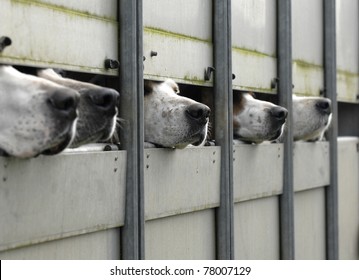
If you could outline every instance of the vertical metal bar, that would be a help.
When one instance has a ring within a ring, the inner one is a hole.
[[[229,196],[229,210],[230,218],[229,216],[230,227],[230,231],[229,235],[230,241],[230,259],[235,259],[234,252],[234,200],[233,177],[233,95],[232,82],[233,78],[232,65],[232,8],[231,0],[227,0],[227,58],[227,66],[228,100],[228,137],[227,141],[228,145],[228,174]]]
[[[326,95],[332,102],[332,121],[331,126],[328,132],[329,147],[330,153],[330,184],[326,189],[326,239],[327,259],[338,259],[338,186],[337,163],[337,147],[338,125],[337,93],[336,76],[336,27],[335,0],[323,0],[324,18],[324,84]]]
[[[283,192],[280,198],[280,225],[281,241],[280,239],[281,251],[280,249],[282,259],[295,259],[294,228],[294,198],[293,175],[293,135],[291,127],[292,121],[292,49],[291,26],[291,0],[277,0],[277,46],[278,60],[277,69],[279,81],[278,82],[278,92],[280,105],[288,109],[287,128],[284,138],[284,159]]]
[[[143,0],[137,0],[137,70],[138,74],[137,89],[138,102],[137,106],[138,120],[137,126],[138,148],[138,174],[139,196],[138,210],[139,212],[139,259],[145,259],[145,242],[144,244],[145,236],[145,202],[144,195],[145,197],[144,184],[144,92],[143,69],[144,69],[143,62]]]
[[[214,0],[213,10],[214,14],[213,16],[214,56],[214,66],[215,70],[214,81],[214,102],[215,106],[214,110],[215,120],[215,138],[217,145],[221,146],[221,168],[220,191],[220,206],[217,211],[217,259],[234,259],[233,201],[233,143],[232,112],[233,108],[232,101],[233,96],[232,89],[231,41],[231,19],[230,15],[231,11],[231,0]]]
[[[143,257],[143,240],[142,218],[140,211],[143,211],[143,205],[138,205],[142,202],[141,193],[143,178],[143,163],[141,153],[143,153],[142,145],[143,133],[143,124],[141,124],[142,108],[143,89],[142,84],[142,46],[138,45],[142,43],[142,34],[138,22],[142,14],[138,11],[139,6],[142,10],[142,4],[138,5],[139,1],[125,0],[118,0],[119,16],[119,46],[120,68],[119,76],[121,97],[120,104],[120,113],[122,118],[126,119],[126,123],[123,130],[120,134],[121,145],[127,152],[126,177],[125,224],[121,231],[121,257],[124,259],[138,259]]]

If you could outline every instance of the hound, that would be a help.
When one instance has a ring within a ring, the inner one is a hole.
[[[273,141],[280,137],[284,129],[284,126],[288,112],[285,108],[276,105],[272,103],[256,99],[249,93],[237,93],[235,92],[233,96],[233,138],[236,140],[240,140],[246,142],[259,144],[264,141]]]
[[[75,134],[75,125],[77,117],[76,109],[79,99],[79,95],[76,91],[56,84],[47,80],[33,76],[24,74],[9,66],[0,65],[0,154],[13,156],[21,158],[27,158],[36,156],[40,154],[46,154],[50,155],[59,153],[69,145],[73,139]]]
[[[293,137],[295,141],[301,140],[308,141],[318,141],[322,140],[325,132],[328,128],[330,126],[332,114],[331,113],[331,103],[330,99],[326,98],[318,97],[300,97],[293,94]]]
[[[78,107],[78,118],[75,137],[70,147],[75,148],[84,144],[107,140],[110,139],[114,132],[116,126],[117,104],[119,94],[116,90],[99,86],[92,84],[71,79],[65,78],[58,74],[53,69],[37,70],[38,76],[64,86],[77,90],[80,94],[80,99]]]
[[[181,149],[190,144],[196,146],[203,145],[207,136],[210,111],[209,107],[203,104],[182,96],[178,96],[179,90],[178,85],[170,78],[163,82],[154,82],[146,81],[144,90],[145,94],[144,99],[144,129],[145,147],[154,147],[156,146]]]

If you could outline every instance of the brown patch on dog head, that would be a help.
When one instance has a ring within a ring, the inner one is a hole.
[[[144,94],[145,96],[153,92],[153,88],[157,85],[159,84],[159,82],[151,81],[148,80],[144,81]]]
[[[233,115],[239,115],[244,108],[246,101],[246,100],[243,95],[248,93],[238,93],[234,92],[233,97]]]
[[[233,97],[233,126],[234,132],[238,130],[240,128],[240,124],[238,120],[235,116],[239,115],[243,110],[245,106],[246,102],[246,99],[244,98],[244,94],[248,94],[249,93],[244,93],[234,92]]]

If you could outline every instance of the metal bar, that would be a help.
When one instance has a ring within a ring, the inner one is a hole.
[[[326,187],[326,241],[327,259],[338,259],[338,191],[337,158],[337,147],[338,125],[337,93],[336,74],[336,27],[335,0],[323,0],[324,17],[324,84],[326,96],[331,99],[332,105],[332,123],[327,135],[328,135],[330,156],[330,185]]]
[[[123,131],[120,134],[120,141],[122,146],[127,152],[126,179],[125,224],[121,231],[121,258],[126,259],[138,259],[143,256],[140,246],[143,246],[142,233],[142,225],[140,221],[141,215],[139,212],[143,210],[139,203],[141,200],[140,195],[141,189],[140,185],[143,178],[143,163],[140,162],[143,149],[140,151],[142,131],[139,116],[141,116],[140,107],[142,95],[139,97],[142,77],[139,68],[140,64],[142,69],[142,57],[137,56],[142,52],[142,45],[140,49],[139,43],[142,39],[138,29],[138,22],[140,15],[137,7],[142,7],[142,5],[138,5],[138,1],[126,0],[118,0],[119,16],[119,46],[120,68],[119,75],[121,99],[120,102],[120,114],[126,121]]]
[[[145,196],[144,185],[144,98],[143,63],[143,0],[137,0],[137,71],[138,79],[137,83],[138,87],[137,88],[138,101],[137,108],[137,115],[138,124],[137,122],[138,148],[138,174],[139,196],[138,210],[139,212],[139,259],[145,259],[145,242],[144,244],[145,236],[145,201],[144,194]]]
[[[284,158],[283,191],[280,197],[280,231],[281,235],[280,246],[281,244],[280,253],[281,259],[295,259],[294,228],[294,198],[293,175],[293,135],[291,127],[292,119],[292,113],[290,109],[292,106],[292,49],[291,26],[291,0],[277,0],[277,37],[278,71],[278,88],[279,102],[281,106],[288,108],[287,127],[284,137]]]
[[[215,70],[214,81],[214,102],[215,106],[214,110],[215,124],[215,138],[217,145],[221,146],[221,168],[220,191],[220,206],[217,211],[217,219],[216,223],[217,229],[217,259],[234,259],[234,253],[233,205],[233,144],[232,112],[233,108],[232,101],[233,96],[232,89],[231,41],[230,16],[231,10],[231,0],[214,0],[213,4],[214,20],[213,19],[214,51],[214,66]]]

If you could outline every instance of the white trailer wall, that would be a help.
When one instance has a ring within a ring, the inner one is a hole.
[[[323,66],[323,15],[322,0],[294,0],[292,3],[292,35],[293,57],[293,83],[294,85],[293,92],[299,95],[309,95],[318,96],[324,87]]]
[[[339,259],[359,259],[359,178],[359,138],[348,137],[341,139],[338,144],[338,161],[339,167],[338,169],[339,191],[338,195],[339,199]]]
[[[179,82],[200,85],[211,85],[212,81],[205,81],[204,77],[205,69],[213,65],[212,50],[213,52],[212,35],[212,6],[210,1],[206,0],[180,0],[176,1],[158,0],[143,0],[144,12],[144,55],[146,59],[144,62],[144,76],[149,79],[162,80],[166,78],[171,78]],[[157,56],[151,56],[151,52],[156,52]]]
[[[104,59],[117,59],[118,53],[117,0],[108,0],[104,6],[102,0],[80,1],[52,0],[35,1],[25,0],[1,0],[0,16],[2,23],[0,27],[0,34],[11,38],[12,46],[4,50],[1,55],[1,62],[10,64],[33,65],[45,67],[54,67],[77,71],[110,74],[117,74],[114,70],[104,70]]]
[[[337,7],[336,12],[336,18],[337,26],[336,24],[337,44],[337,80],[338,100],[341,101],[355,103],[359,103],[359,36],[359,3],[355,0],[337,0],[336,3]]]
[[[252,1],[238,0],[232,2],[232,61],[233,72],[236,77],[233,81],[233,89],[263,92],[275,92],[271,87],[272,80],[277,77],[276,44],[276,0],[258,0]]]
[[[121,254],[120,234],[125,220],[126,151],[67,153],[51,157],[42,156],[28,160],[0,158],[0,259],[119,259]],[[203,147],[180,150],[150,149],[144,151],[145,219],[145,258],[150,259],[216,259],[216,210],[220,203],[221,147]],[[104,59],[118,59],[118,38],[117,1],[84,0],[78,1],[52,0],[35,1],[27,0],[1,0],[0,18],[4,19],[0,27],[0,36],[9,36],[14,43],[0,54],[0,63],[58,67],[73,71],[117,75],[117,70],[104,70]],[[199,86],[213,86],[213,76],[208,82],[204,78],[205,69],[213,65],[212,0],[144,0],[144,75],[146,79],[160,80],[172,78],[179,82]],[[262,144],[258,145],[234,145],[233,150],[234,223],[234,258],[239,259],[280,259],[280,197],[283,187],[283,144]],[[232,54],[234,79],[233,89],[276,94],[276,89],[271,87],[272,80],[277,77],[276,30],[276,0],[233,0],[232,5]],[[300,259],[325,259],[325,187],[330,184],[328,142],[306,143],[294,143],[294,168],[295,258]],[[292,0],[293,75],[294,93],[317,96],[323,88],[322,0]],[[344,259],[359,259],[359,210],[359,165],[358,138],[339,139],[338,151],[339,201],[339,258]],[[358,2],[353,0],[337,0],[338,100],[357,103],[359,66],[358,45]]]
[[[124,208],[125,152],[104,152],[86,154],[65,154],[54,157],[43,156],[30,160],[1,159],[1,182],[0,190],[1,224],[6,225],[0,228],[1,246],[0,259],[31,258],[77,259],[119,258],[119,227],[123,226]],[[215,209],[219,204],[219,149],[206,147],[181,150],[151,149],[146,151],[145,181],[146,199],[146,259],[215,259]],[[235,231],[235,258],[240,259],[279,259],[279,206],[278,197],[281,193],[282,144],[235,145],[235,207],[234,211]],[[295,174],[295,217],[296,259],[325,259],[325,244],[324,187],[328,182],[328,143],[318,143],[296,143],[294,152]],[[351,172],[359,167],[358,138],[339,140],[340,238],[341,258],[358,259],[357,239],[359,224],[358,209],[359,205],[358,174]]]

